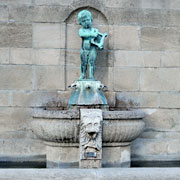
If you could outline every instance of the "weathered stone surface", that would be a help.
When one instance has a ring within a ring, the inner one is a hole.
[[[9,95],[10,96],[9,92],[5,91],[0,91],[0,106],[7,106],[10,104],[10,100],[9,97],[10,99]]]
[[[37,161],[39,160],[38,156],[41,157],[39,156],[45,155],[45,145],[41,142],[43,141],[31,139],[25,138],[24,140],[20,139],[0,139],[0,145],[1,143],[0,150],[1,154],[0,158],[1,162],[12,161],[16,162],[21,160],[22,161],[32,161],[36,159]],[[45,159],[46,158],[43,158],[43,162]],[[42,159],[41,160],[42,162]]]
[[[138,75],[139,73],[137,69],[133,68],[123,68],[115,67],[114,70],[114,90],[117,91],[135,91],[139,89],[138,81],[139,77]]]
[[[12,48],[10,52],[10,63],[13,64],[29,64],[46,65],[56,65],[61,64],[59,65],[64,65],[64,52],[63,50],[55,49],[40,49],[22,48]]]
[[[0,47],[32,47],[32,25],[30,24],[19,24],[11,23],[9,24],[5,24],[1,25],[0,30]]]
[[[12,93],[13,99],[12,105],[14,106],[18,106],[39,107],[55,108],[66,107],[66,109],[68,105],[68,101],[70,97],[71,92],[67,91],[50,92],[48,91],[38,91],[22,92],[16,91]]]
[[[113,90],[113,74],[114,68],[110,67],[96,67],[95,76],[96,79],[101,81],[106,87],[107,85],[108,90]]]
[[[33,4],[33,0],[2,0],[2,3],[4,1],[8,2],[6,3],[10,5],[15,5],[19,4],[20,5],[24,4],[29,5]]]
[[[67,146],[62,147],[57,145],[57,147],[53,144],[52,143],[52,147],[50,143],[49,143],[46,148],[47,166],[47,168],[78,168],[79,154],[79,150],[78,146],[72,147],[74,146],[66,147]]]
[[[4,6],[0,6],[0,21],[8,21],[8,8],[5,4]]]
[[[175,93],[165,93],[161,92],[160,95],[160,107],[163,108],[180,108],[180,94],[179,92]]]
[[[161,54],[163,53],[158,52],[140,51],[123,51],[117,50],[119,51],[115,51],[115,59],[114,66],[117,67],[117,66],[122,67],[160,67]]]
[[[129,8],[122,9],[116,8],[106,8],[107,13],[106,17],[107,16],[109,24],[114,25],[123,25],[123,26],[128,24],[129,25],[138,25],[138,17],[139,9],[133,8],[135,9]]]
[[[29,129],[27,125],[28,121],[31,117],[31,113],[32,113],[31,109],[25,108],[1,107],[0,110],[0,115],[1,113],[0,120],[1,125],[0,130],[1,134],[8,132],[11,133],[19,131],[27,130]]]
[[[9,62],[9,49],[7,48],[0,48],[0,64],[8,64]]]
[[[146,114],[145,120],[146,124],[146,128],[152,128],[156,130],[166,130],[175,129],[179,128],[178,110],[174,109],[146,109],[144,110]]]
[[[131,159],[130,158],[130,153],[131,155],[130,149],[130,145],[126,145],[122,143],[123,144],[119,144],[119,148],[118,146],[116,147],[103,147],[103,155],[102,166],[105,167],[118,167],[129,168],[130,166]]]
[[[180,50],[180,43],[178,39],[180,32],[179,28],[155,27],[143,27],[141,30],[142,35],[141,46],[143,50],[149,50],[160,51],[167,50],[176,51]]]
[[[126,120],[135,119],[143,119],[145,117],[145,113],[143,111],[137,110],[134,110],[130,111],[103,111],[103,119],[110,119],[119,120],[123,120],[128,119]]]
[[[67,27],[67,48],[70,49],[80,49],[81,45],[81,41],[82,41],[78,34],[78,30],[80,29],[80,25],[68,24]]]
[[[131,50],[138,50],[140,47],[139,37],[138,32],[139,31],[138,27],[126,26],[114,26],[114,49],[118,49]]]
[[[169,8],[169,4],[172,4],[167,0],[162,0],[164,1],[160,0],[153,0],[149,1],[147,0],[143,0],[141,3],[141,7],[147,9],[164,9],[165,7],[165,9]]]
[[[33,132],[37,137],[39,139],[46,141],[62,143],[77,143],[79,140],[79,120],[75,120],[67,119],[67,115],[62,114],[64,113],[52,112],[48,112],[44,115],[35,113],[34,116],[38,116],[33,118],[35,119],[31,122],[30,126],[33,131]],[[58,116],[62,118],[63,115],[66,118],[64,119],[58,119]],[[41,118],[39,117],[44,116],[46,117]],[[73,116],[72,112],[70,115],[71,116],[72,115]],[[57,119],[53,118],[56,117]]]
[[[105,98],[106,96],[107,102],[109,107],[115,107],[116,105],[116,93],[111,91],[107,91],[109,92],[104,92]]]
[[[10,53],[10,63],[13,64],[35,64],[36,62],[36,61],[34,57],[34,53],[33,49],[29,48],[11,48]]]
[[[70,85],[80,77],[80,67],[74,66],[69,66],[71,65],[67,66],[66,67],[66,85],[69,86]]]
[[[35,67],[35,74],[34,87],[35,89],[48,90],[64,90],[65,86],[64,79],[64,66],[39,66]]]
[[[16,21],[19,22],[47,22],[51,23],[56,22],[64,22],[65,18],[66,19],[70,12],[71,8],[70,8],[67,6],[41,6],[27,5],[21,4],[23,5],[16,5],[18,4],[10,6],[10,14],[9,16],[10,20]]]
[[[141,1],[139,0],[107,0],[106,3],[106,7],[113,7],[118,8],[116,7],[121,8],[139,8],[141,4]]]
[[[74,1],[72,0],[35,0],[35,4],[40,5],[69,5]]]
[[[12,90],[18,89],[22,89],[27,90],[32,89],[32,67],[22,66],[0,66],[0,85],[1,83],[0,89],[6,90],[9,89],[14,89]]]
[[[39,23],[35,24],[34,23],[33,30],[33,37],[34,47],[41,48],[64,48],[65,46],[65,24],[46,24]]]
[[[164,67],[180,67],[180,60],[179,62],[180,57],[180,53],[178,52],[164,52],[161,59],[161,65]]]
[[[163,138],[159,139],[138,139],[133,142],[131,148],[132,146],[132,160],[147,161],[173,161],[171,160],[177,161],[179,158],[179,140],[177,139],[172,139],[170,142],[169,139]]]
[[[154,93],[150,92],[120,92],[116,93],[116,105],[117,107],[126,108],[135,108],[139,107],[146,108],[158,108],[159,106],[159,93],[153,92]]]
[[[179,91],[180,87],[180,69],[176,68],[161,68],[157,69],[151,68],[141,69],[140,76],[140,90],[143,91]]]
[[[68,120],[74,119],[78,119],[80,118],[79,111],[75,110],[64,110],[58,111],[48,110],[40,109],[41,108],[34,110],[33,115],[34,118],[38,118],[53,119],[70,119]]]

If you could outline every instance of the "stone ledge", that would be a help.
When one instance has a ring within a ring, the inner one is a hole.
[[[17,180],[25,180],[23,179],[30,180],[36,179],[43,180],[73,180],[77,179],[79,180],[83,179],[94,180],[94,179],[99,180],[105,180],[103,179],[110,180],[125,180],[123,179],[130,180],[168,180],[172,179],[174,180],[178,180],[180,176],[180,169],[178,168],[130,168],[132,169],[124,168],[106,168],[104,169],[1,169],[0,172],[1,176],[1,180],[10,179]]]

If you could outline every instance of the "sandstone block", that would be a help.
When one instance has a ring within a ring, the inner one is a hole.
[[[158,67],[160,66],[161,54],[160,52],[156,52],[142,51],[122,51],[119,50],[115,51],[115,60],[114,64],[117,68],[117,66],[122,67]]]
[[[141,25],[152,25],[156,26],[164,24],[163,23],[164,17],[162,11],[159,9],[141,9],[140,11],[139,9],[138,16],[138,23]]]
[[[23,129],[25,130],[29,129],[27,125],[28,120],[30,120],[31,114],[31,109],[25,108],[19,108],[5,107],[1,107],[0,110],[1,115],[0,120],[1,124],[0,131],[2,134],[7,132],[12,133],[16,131],[18,134],[18,131],[23,131]]]
[[[8,64],[9,62],[9,49],[7,48],[0,48],[0,64]]]
[[[164,52],[162,56],[161,64],[162,63],[161,65],[164,67],[180,67],[180,60],[179,62],[180,57],[180,53],[178,52]]]
[[[112,67],[97,67],[95,73],[95,78],[100,81],[106,86],[107,86],[107,87],[109,91],[113,90],[114,86],[113,81],[114,76],[113,78],[114,68]]]
[[[29,64],[46,65],[57,65],[59,64],[63,65],[64,63],[64,54],[63,56],[64,51],[63,50],[55,49],[40,49],[22,48],[12,48],[11,51],[10,56],[10,60],[11,64]]]
[[[39,50],[34,50],[35,56],[35,57],[37,64],[42,65],[58,65],[60,60],[60,50],[58,49],[37,49]],[[64,56],[61,57],[62,60],[61,61],[63,66],[63,63],[64,59],[63,61]]]
[[[139,8],[141,4],[141,1],[139,0],[107,0],[106,3],[106,7],[110,7],[121,8]]]
[[[139,89],[138,80],[139,79],[138,74],[138,70],[134,68],[123,68],[115,67],[114,70],[114,90],[117,91],[137,91]]]
[[[158,93],[144,92],[119,92],[117,93],[116,94],[116,105],[117,107],[126,108],[135,108],[139,107],[144,108],[155,108],[159,107],[159,95]]]
[[[107,9],[106,7],[107,18],[108,16],[108,21],[111,25],[115,24],[116,25],[127,25],[125,24],[132,25],[138,25],[138,20],[139,22],[138,17],[139,9],[133,8],[124,8],[120,10],[118,9],[120,8],[112,8],[108,7]]]
[[[138,27],[122,26],[114,26],[114,48],[117,49],[134,50],[138,50],[140,47],[140,43],[138,33],[139,30]]]
[[[35,64],[36,62],[35,58],[34,57],[34,52],[32,48],[11,48],[10,53],[10,63],[13,64]]]
[[[178,155],[180,152],[180,144],[179,139],[173,139],[175,140],[168,141],[168,154],[174,155]]]
[[[1,66],[0,69],[0,85],[1,83],[0,89],[14,89],[12,90],[20,89],[27,90],[32,89],[32,69],[31,67],[23,66]]]
[[[164,26],[174,26],[179,27],[180,25],[180,11],[178,10],[169,10],[169,7],[167,10],[163,11],[162,17],[162,21]]]
[[[23,161],[40,161],[44,160],[46,159],[41,156],[45,154],[45,145],[39,140],[37,140],[25,138],[23,139],[0,139],[1,162],[2,161],[10,161],[14,162]]]
[[[7,106],[10,104],[9,100],[10,102],[9,97],[10,96],[9,92],[4,91],[0,91],[0,106]]]
[[[5,24],[1,25],[0,30],[0,47],[32,47],[32,25],[30,24],[17,24],[13,23],[11,24]]]
[[[69,86],[70,85],[80,77],[80,67],[74,66],[69,66],[71,65],[67,66],[66,67],[66,85]]]
[[[115,92],[104,92],[104,94],[107,100],[107,102],[110,108],[111,107],[115,107],[116,105],[116,96]]]
[[[146,114],[145,118],[146,128],[152,128],[156,130],[167,130],[174,129],[174,130],[179,127],[178,112],[178,110],[174,109],[146,109],[144,110]]]
[[[46,91],[37,91],[23,92],[15,91],[17,92],[13,92],[13,106],[18,106],[23,107],[21,106],[36,107],[40,107],[45,106],[51,108],[63,107],[67,107],[69,98],[71,93],[68,91],[60,91],[56,92]]]
[[[38,6],[22,4],[17,5],[17,4],[15,5],[11,5],[10,8],[10,16],[9,14],[10,19],[14,21],[25,22],[47,22],[51,23],[56,22],[64,22],[70,13],[70,8],[67,6],[59,6],[61,5],[55,6]]]
[[[67,48],[70,49],[80,49],[81,47],[81,41],[82,41],[78,34],[79,27],[80,28],[82,27],[79,25],[68,24],[67,27]]]
[[[36,22],[52,22],[50,23],[54,22],[58,22],[62,23],[65,22],[66,18],[68,17],[72,10],[72,8],[71,7],[66,5],[65,6],[61,6],[59,5],[57,6],[35,6],[35,12],[33,21]]]
[[[171,68],[173,69],[167,68],[161,68],[157,69],[151,68],[147,68],[145,69],[141,69],[140,76],[140,89],[143,91],[179,91],[180,87],[179,88],[180,84],[179,82],[180,80],[180,69],[176,68]]]
[[[169,7],[170,2],[167,0],[153,0],[149,1],[147,0],[143,0],[141,3],[141,7],[147,9],[168,9]]]
[[[59,0],[61,1],[57,0],[35,0],[35,4],[38,5],[69,5],[74,1],[72,0]]]
[[[160,95],[160,107],[163,108],[180,108],[180,94],[179,92],[175,93],[169,93],[161,92]]]
[[[138,139],[134,141],[131,146],[132,157],[133,161],[134,159],[143,160],[154,160],[153,157],[153,155],[156,156],[154,155],[158,156],[167,155],[168,150],[167,147],[167,140],[162,140],[142,139]]]
[[[2,2],[5,1],[8,3],[6,4],[13,5],[18,5],[16,4],[23,5],[21,4],[32,5],[33,4],[33,0],[2,0]]]
[[[179,28],[175,28],[157,27],[143,27],[141,30],[142,37],[141,44],[143,50],[164,51],[163,50],[179,51],[180,49],[180,43],[178,40],[178,39],[180,32]]]
[[[33,33],[34,33],[33,37],[34,47],[39,48],[64,48],[65,44],[65,25],[63,24],[44,24],[40,23],[38,24],[34,24],[33,29]]]
[[[35,89],[48,90],[64,90],[64,66],[38,66],[40,67],[35,67]]]
[[[1,6],[0,7],[0,21],[8,21],[8,7],[5,5]],[[0,5],[1,5],[1,4],[0,3]]]

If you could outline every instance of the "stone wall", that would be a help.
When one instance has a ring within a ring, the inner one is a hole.
[[[111,105],[117,108],[127,109],[132,108],[140,108],[147,113],[146,120],[146,129],[139,139],[134,142],[132,148],[132,159],[135,161],[155,161],[178,160],[180,156],[180,52],[180,0],[174,0],[172,1],[166,0],[76,0],[0,0],[0,125],[0,160],[4,160],[7,157],[25,157],[25,159],[44,155],[45,146],[40,141],[36,140],[29,125],[31,118],[32,109],[35,107],[42,107],[48,104],[49,107],[54,107],[67,106],[67,101],[70,95],[70,91],[67,87],[80,76],[80,63],[79,52],[81,40],[78,36],[78,30],[77,13],[82,9],[87,8],[92,12],[94,19],[94,26],[98,28],[102,32],[108,33],[104,51],[100,52],[97,61],[96,78],[104,83],[108,88],[106,95]]]

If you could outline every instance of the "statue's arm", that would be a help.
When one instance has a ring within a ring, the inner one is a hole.
[[[98,29],[92,29],[94,30],[89,32],[82,30],[84,29],[79,29],[79,36],[82,38],[95,37],[93,38],[97,37],[99,32],[98,33]]]

